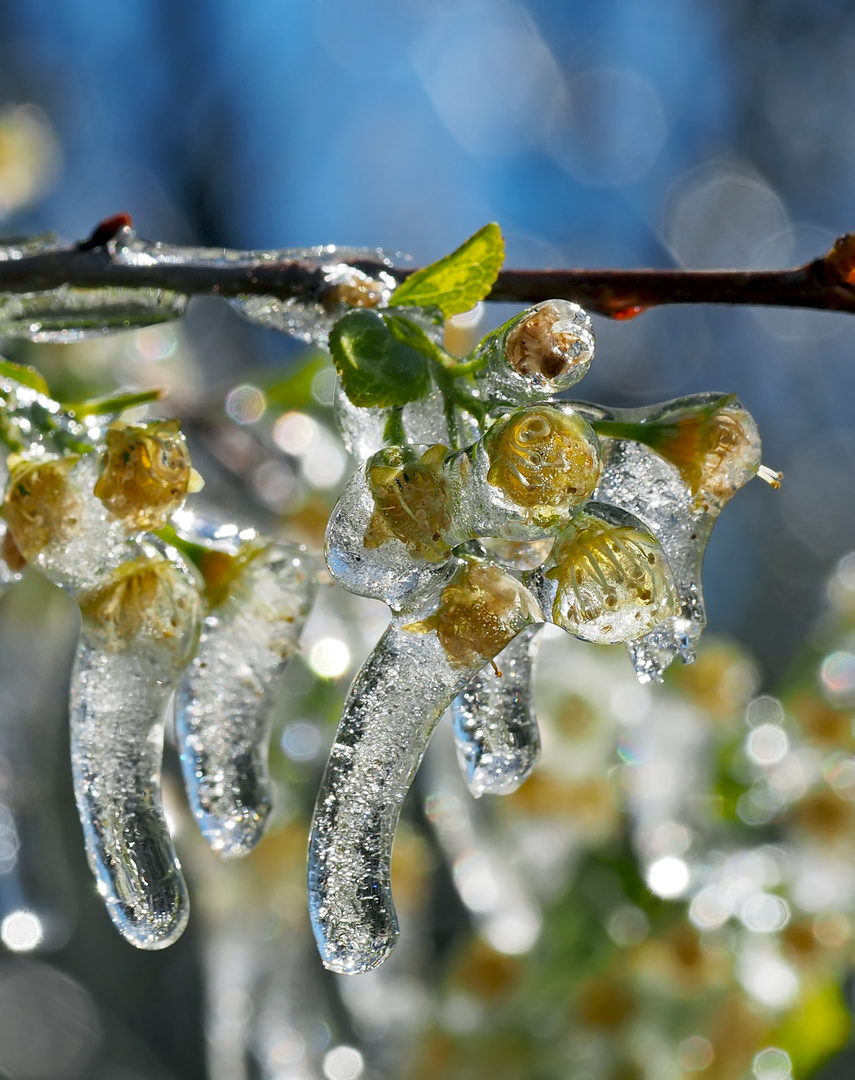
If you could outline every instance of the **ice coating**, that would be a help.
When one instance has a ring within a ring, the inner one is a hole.
[[[601,466],[598,439],[585,419],[568,407],[541,404],[524,407],[507,414],[490,427],[483,439],[467,450],[450,455],[444,466],[450,496],[455,535],[461,540],[489,537],[515,541],[530,541],[556,534],[571,518],[575,507],[585,502],[597,484]]]
[[[479,433],[477,421],[471,413],[446,401],[433,380],[431,390],[425,397],[401,407],[388,408],[372,407],[363,408],[353,405],[337,381],[333,408],[334,417],[347,450],[359,461],[363,461],[397,439],[389,435],[391,429],[397,428],[402,431],[408,444],[444,444],[454,449],[470,445],[477,440]]]
[[[617,508],[590,503],[557,538],[554,546],[543,566],[525,576],[551,621],[573,635],[598,644],[613,644],[637,639],[677,613],[680,607],[672,572],[661,546],[638,519]]]
[[[45,453],[79,452],[92,447],[100,436],[103,417],[87,417],[82,422],[63,412],[59,404],[37,389],[23,384],[8,376],[0,374],[0,436],[7,452],[14,451],[35,456]]]
[[[384,264],[391,270],[391,260],[379,249],[346,248],[328,245],[302,249],[286,249],[281,251],[244,253],[248,260],[277,261],[299,261],[316,271],[320,282],[333,287],[323,302],[297,297],[282,299],[271,296],[244,295],[229,301],[231,305],[248,320],[295,336],[306,342],[325,346],[333,323],[350,307],[385,307],[398,282],[387,270],[380,270],[373,276],[360,269],[358,264],[367,262]]]
[[[325,558],[331,574],[347,591],[385,601],[395,611],[418,602],[420,597],[447,583],[455,569],[446,563],[433,563],[412,557],[404,542],[392,536],[375,548],[366,548],[365,539],[377,510],[374,497],[368,482],[366,465],[357,470],[348,481],[328,521],[325,540]],[[424,447],[409,448],[417,458]]]
[[[315,809],[309,845],[309,905],[314,931],[324,965],[340,973],[360,973],[375,967],[388,956],[398,932],[389,881],[391,850],[400,809],[436,723],[454,698],[479,670],[540,614],[534,599],[517,579],[494,564],[452,558],[453,579],[442,588],[437,584],[408,615],[395,618],[358,674],[348,694]]]
[[[602,419],[614,425],[615,436],[601,437],[604,463],[602,475],[594,496],[600,502],[622,507],[640,519],[662,544],[673,573],[682,608],[641,638],[627,645],[640,681],[660,681],[664,671],[677,656],[691,663],[706,619],[701,579],[703,556],[714,523],[725,501],[757,473],[760,463],[760,447],[755,422],[735,399],[706,393],[641,410],[607,410],[596,407],[580,406],[591,420]],[[706,441],[701,438],[690,444],[670,438],[674,419],[685,419],[693,410],[699,419],[695,429],[704,435],[703,417],[722,412],[730,419],[737,419],[744,437],[732,441],[730,422],[725,425],[726,440]],[[677,456],[678,464],[636,439],[616,435],[622,426],[628,436],[632,425],[641,426],[632,433],[664,443],[663,450]],[[663,421],[661,431],[655,431],[656,422]]]
[[[473,353],[473,358],[483,358],[485,364],[476,374],[476,378],[482,385],[485,398],[492,401],[519,404],[553,396],[578,382],[587,372],[593,359],[595,344],[591,320],[579,306],[563,299],[546,300],[528,309],[488,335]]]
[[[272,701],[278,679],[294,652],[315,591],[315,568],[304,549],[293,543],[256,539],[246,542],[232,554],[211,549],[201,564],[214,600],[203,624],[198,651],[179,684],[175,707],[175,724],[183,773],[191,809],[210,847],[226,856],[240,856],[251,850],[262,836],[273,803],[267,763]]]
[[[13,461],[11,478],[4,501],[4,515],[19,550],[30,564],[38,568],[52,581],[76,594],[96,587],[107,572],[136,557],[138,551],[122,523],[114,517],[93,493],[101,468],[100,457],[96,452],[61,458],[46,456]]]
[[[3,296],[0,302],[0,334],[12,337],[25,337],[33,341],[62,343],[102,337],[109,334],[174,320],[182,316],[186,308],[187,296],[161,289],[140,289],[113,287],[85,289],[62,285],[52,290]]]
[[[435,634],[421,635],[405,631],[397,620],[389,627],[358,674],[348,695],[317,801],[309,843],[309,911],[324,966],[343,975],[366,972],[386,960],[399,932],[390,885],[391,848],[401,808],[431,735],[443,712],[480,666],[462,667],[451,664]]]
[[[139,557],[110,576],[100,588],[81,597],[82,629],[71,679],[70,718],[72,767],[74,787],[89,863],[115,926],[129,942],[142,949],[161,949],[173,943],[183,932],[189,911],[187,892],[163,812],[159,787],[165,709],[194,646],[198,630],[199,599],[194,580],[184,568],[147,543],[142,545]]]
[[[540,755],[540,738],[534,706],[533,669],[542,628],[533,626],[523,630],[494,660],[498,672],[491,666],[484,667],[452,703],[454,736],[459,764],[468,789],[476,798],[486,794],[508,794],[516,790],[531,773]]]

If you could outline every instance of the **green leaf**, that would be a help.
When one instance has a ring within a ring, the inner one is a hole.
[[[360,407],[379,406],[401,406],[426,394],[430,386],[427,364],[424,355],[395,337],[380,314],[362,308],[350,312],[337,321],[330,334],[329,347],[345,393],[352,403]]]
[[[10,378],[46,396],[50,394],[47,383],[42,375],[33,367],[20,365],[6,360],[0,357],[0,377]]]
[[[490,222],[461,245],[456,251],[425,268],[418,270],[397,287],[390,300],[390,306],[407,306],[438,307],[446,317],[467,311],[490,292],[504,260],[504,243],[499,225]]]
[[[426,358],[435,361],[445,368],[453,368],[457,362],[456,358],[450,355],[429,336],[422,327],[410,319],[400,315],[383,313],[382,316],[393,337],[400,343],[414,349]]]

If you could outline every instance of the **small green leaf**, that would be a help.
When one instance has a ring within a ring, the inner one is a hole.
[[[337,321],[330,334],[329,347],[345,393],[352,403],[360,407],[404,405],[426,394],[430,385],[426,359],[420,352],[397,339],[378,313],[363,309],[350,312]]]
[[[438,307],[446,317],[467,311],[490,292],[504,260],[504,243],[499,226],[495,223],[489,223],[463,243],[456,251],[432,264],[415,272],[397,287],[390,300],[390,306],[409,306]]]
[[[49,397],[49,388],[43,376],[33,367],[16,364],[0,357],[0,377],[6,377]]]

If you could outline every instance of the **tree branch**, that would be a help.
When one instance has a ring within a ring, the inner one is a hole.
[[[0,260],[0,294],[50,291],[64,285],[83,288],[121,287],[163,289],[194,296],[260,295],[333,304],[338,298],[338,286],[330,282],[323,268],[324,260],[277,261],[275,253],[222,251],[222,255],[150,244],[150,257],[130,258],[122,253],[123,240],[133,237],[127,215],[117,215],[100,223],[88,239],[72,246]],[[855,233],[842,236],[827,253],[798,268],[769,271],[710,271],[633,269],[503,270],[486,300],[529,304],[552,298],[563,298],[577,302],[589,311],[613,318],[630,318],[647,309],[665,304],[702,304],[755,305],[808,308],[855,313]],[[400,283],[415,270],[390,267],[379,258],[359,258],[348,263],[372,277],[386,272]]]

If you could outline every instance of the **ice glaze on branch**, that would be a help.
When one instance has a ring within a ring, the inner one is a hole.
[[[783,270],[721,270],[639,269],[501,270],[487,300],[530,304],[553,298],[569,299],[600,315],[624,319],[661,304],[715,304],[799,307],[855,313],[855,233],[840,237],[828,252],[800,267]],[[223,251],[223,263],[193,259],[193,249],[187,249],[185,258],[174,258],[183,249],[169,248],[171,257],[130,263],[117,258],[117,243],[131,219],[121,213],[98,224],[89,239],[65,248],[0,261],[0,293],[16,294],[47,291],[65,285],[84,288],[129,287],[163,289],[187,295],[259,296],[333,303],[339,299],[338,285],[332,284],[317,263],[271,260],[271,253]],[[400,283],[415,271],[411,268],[391,267],[380,259],[359,259],[353,264],[369,276],[387,273]]]

